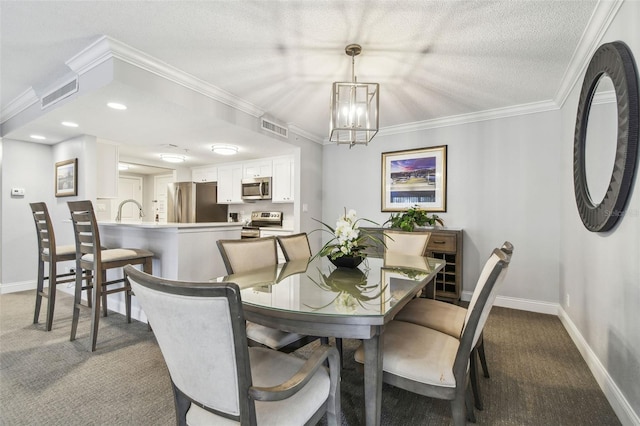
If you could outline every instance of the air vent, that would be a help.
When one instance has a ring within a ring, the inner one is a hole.
[[[278,125],[262,117],[261,122],[261,128],[270,132],[285,138],[288,138],[288,129],[284,127]]]
[[[48,107],[78,91],[78,81],[77,77],[71,81],[58,88],[46,95],[42,97],[41,102],[41,108],[44,109]]]

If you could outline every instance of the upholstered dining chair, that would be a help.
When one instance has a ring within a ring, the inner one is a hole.
[[[57,245],[53,226],[46,203],[42,202],[29,203],[36,227],[38,247],[38,269],[35,310],[33,324],[38,323],[42,300],[43,297],[47,299],[47,307],[46,328],[49,332],[52,328],[56,295],[56,287],[61,284],[75,282],[75,272],[63,273],[58,273],[58,263],[62,262],[75,261],[76,251],[75,245]],[[89,301],[91,299],[90,274],[84,275],[82,271],[78,271],[83,280],[88,280]],[[45,263],[48,263],[48,276],[45,276]],[[44,281],[48,281],[48,290],[44,289]]]
[[[393,229],[383,229],[384,251],[385,254],[389,252],[410,255],[421,256],[425,256],[426,254],[428,244],[431,234],[430,232],[413,232],[401,231]],[[435,283],[432,282],[426,286],[432,285],[433,289],[433,299],[435,299],[436,288]],[[423,293],[422,289],[415,295],[418,296]]]
[[[284,256],[287,262],[298,261],[311,258],[312,254],[307,233],[304,232],[295,234],[283,236],[277,236],[276,238]],[[343,354],[342,338],[335,338],[336,346],[339,352],[342,366]],[[329,339],[325,337],[320,337],[322,343],[327,344]]]
[[[169,371],[173,388],[177,425],[218,425],[235,424],[250,425],[315,424],[326,412],[328,425],[338,425],[340,413],[340,372],[337,349],[323,345],[313,351],[307,360],[262,347],[248,347],[240,290],[233,282],[204,282],[200,283],[172,281],[154,277],[127,265],[124,270],[140,304],[153,326],[154,333]],[[323,367],[326,359],[330,368]]]
[[[486,322],[491,306],[489,300],[504,267],[509,263],[510,259],[506,253],[499,249],[495,249],[485,265],[476,284],[477,296],[472,298],[464,322],[461,335],[459,339],[442,332],[420,325],[394,319],[385,328],[383,354],[383,381],[394,386],[425,396],[451,401],[452,418],[455,426],[464,426],[468,417],[473,423],[475,420],[469,384],[469,363],[472,350],[476,345]],[[364,363],[364,352],[361,345],[356,351],[355,358],[357,362]]]
[[[311,258],[312,254],[307,234],[303,232],[295,234],[283,236],[277,236],[276,238],[284,256],[286,261],[303,259],[307,259]]]
[[[395,252],[410,255],[424,256],[426,253],[427,247],[431,234],[430,232],[409,232],[390,229],[384,229],[383,234],[385,246],[385,251]]]
[[[145,249],[126,248],[103,249],[100,243],[100,236],[93,206],[90,200],[69,202],[68,203],[74,230],[76,252],[75,256],[76,264],[76,271],[83,270],[92,270],[94,277],[91,324],[91,351],[95,351],[96,347],[100,314],[101,300],[103,308],[103,314],[107,316],[107,295],[115,293],[124,292],[127,322],[131,323],[131,288],[123,278],[107,281],[107,270],[122,267],[128,264],[141,265],[146,273],[152,273],[152,260],[154,253]],[[70,341],[75,341],[80,312],[81,292],[80,275],[76,275],[76,281]],[[113,285],[121,283],[124,285],[114,288]]]
[[[460,338],[469,309],[450,303],[429,299],[414,299],[403,308],[394,319],[416,324],[442,332],[456,338]],[[482,403],[477,379],[476,358],[480,360],[485,377],[489,378],[489,373],[485,354],[483,334],[479,339],[471,354],[471,382],[474,395],[476,408],[482,410]],[[500,286],[508,269],[508,262],[503,268],[488,302],[492,306]],[[507,240],[500,249],[504,252],[510,261],[514,246]],[[472,297],[478,297],[480,289],[476,287]]]
[[[223,260],[228,275],[254,270],[277,264],[277,245],[276,237],[269,237],[246,239],[228,239],[218,240],[217,244]],[[247,321],[247,336],[249,340],[272,349],[288,351],[293,350],[309,342],[314,338],[296,333],[291,333]]]

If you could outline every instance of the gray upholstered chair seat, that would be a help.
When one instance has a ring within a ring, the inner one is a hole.
[[[273,349],[278,350],[301,339],[306,336],[295,333],[291,333],[261,325],[255,323],[247,322],[247,326],[246,330],[248,339],[258,342]]]
[[[383,371],[421,383],[444,387],[454,388],[456,384],[453,372],[453,366],[459,345],[459,340],[443,333],[414,324],[393,320],[385,327],[384,339]],[[355,351],[355,361],[364,364],[364,353],[362,345]]]
[[[56,252],[57,256],[68,256],[73,255],[73,259],[75,259],[75,254],[76,250],[75,245],[63,245],[61,246],[56,246]],[[47,248],[43,248],[42,253],[44,255],[49,255],[49,249]]]
[[[326,368],[320,368],[300,392],[283,401],[255,401],[257,425],[304,425],[309,418],[309,414],[315,412],[324,404],[328,397],[330,388],[330,379]],[[268,387],[277,385],[285,381],[296,373],[306,360],[294,357],[290,355],[260,347],[249,347],[249,353],[253,385],[259,387]],[[217,415],[199,407],[192,403],[187,415],[187,424],[191,426],[208,425],[238,425],[238,422]]]
[[[101,254],[102,262],[109,262],[125,260],[132,258],[137,258],[149,256],[151,257],[155,254],[147,250],[142,249],[122,248],[112,249],[102,250]],[[93,261],[93,254],[89,254],[82,255],[81,260],[91,262]]]
[[[402,309],[394,319],[424,326],[439,331],[448,335],[459,339],[463,328],[465,318],[467,313],[467,309],[460,306],[445,302],[423,298],[419,298],[411,301]]]

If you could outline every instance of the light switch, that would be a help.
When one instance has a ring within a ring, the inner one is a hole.
[[[308,210],[308,204],[304,203],[303,203],[302,207],[302,211],[305,212],[309,211]]]
[[[16,197],[23,197],[25,194],[25,189],[23,188],[12,188],[11,191],[11,196]]]

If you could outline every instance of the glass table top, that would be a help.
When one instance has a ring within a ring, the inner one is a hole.
[[[368,258],[355,269],[345,268],[336,268],[327,258],[293,261],[247,272],[216,278],[215,281],[235,282],[240,288],[243,303],[267,309],[322,315],[345,316],[384,316],[398,302],[411,297],[435,277],[436,273],[442,269],[446,262],[441,259],[387,253],[384,258]]]

